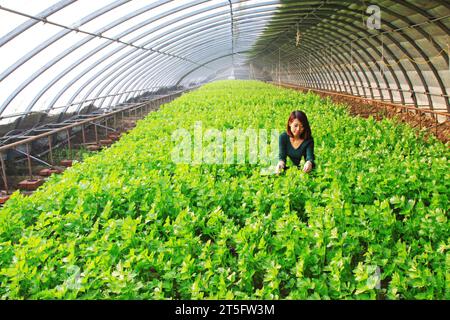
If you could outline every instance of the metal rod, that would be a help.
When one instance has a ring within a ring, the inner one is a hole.
[[[30,158],[45,165],[49,167],[52,167],[52,165],[36,157],[26,153],[20,150],[15,149],[17,150],[15,151],[24,155],[26,155]]]
[[[49,151],[50,162],[53,166],[54,163],[53,158],[52,145],[52,141],[53,137],[51,136],[48,137]]]
[[[5,155],[2,153],[0,153],[0,159],[2,170],[2,176],[6,192],[9,193],[9,189],[7,179],[6,173],[6,169],[3,157]]]
[[[422,129],[422,113],[420,109],[419,109],[418,113],[419,111],[419,128]]]
[[[86,139],[85,130],[85,126],[84,124],[80,127],[82,127],[82,138],[83,144],[86,144]]]
[[[27,153],[28,165],[30,180],[33,180],[32,171],[31,163],[30,152],[29,144],[26,144]]]
[[[436,114],[435,116],[435,133],[436,137],[438,133],[438,118]]]
[[[115,129],[111,127],[108,127],[99,123],[92,123],[97,127],[98,127],[106,129],[113,131],[115,131]]]
[[[94,128],[95,136],[96,144],[99,144],[98,137],[97,125],[98,124],[94,123]]]
[[[70,131],[69,127],[67,130],[67,134],[68,150],[68,158],[71,159],[72,159],[72,151],[70,139],[70,133],[69,129]]]

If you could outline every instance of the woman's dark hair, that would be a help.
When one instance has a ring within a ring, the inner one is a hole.
[[[303,111],[297,110],[292,112],[291,111],[287,124],[287,134],[291,137],[293,137],[293,135],[290,128],[290,124],[296,119],[298,119],[301,123],[303,127],[303,131],[300,136],[301,139],[307,140],[312,138],[312,135],[310,126],[306,115]]]

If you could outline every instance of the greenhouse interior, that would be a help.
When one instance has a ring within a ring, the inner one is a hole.
[[[450,78],[449,55],[450,2],[446,0],[314,0],[38,0],[0,0],[0,300],[291,300],[450,300],[450,209]]]

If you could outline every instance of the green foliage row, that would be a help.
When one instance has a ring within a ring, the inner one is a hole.
[[[209,84],[166,105],[139,122],[136,128],[111,147],[76,164],[62,175],[55,175],[30,198],[15,193],[0,212],[0,298],[5,299],[333,299],[449,299],[449,224],[448,220],[450,189],[449,148],[432,138],[423,139],[423,134],[393,120],[378,121],[349,116],[345,108],[311,94],[304,94],[253,81],[225,81]],[[296,109],[304,110],[308,115],[314,136],[317,168],[309,175],[294,169],[281,176],[261,176],[259,165],[194,165],[173,163],[169,155],[175,143],[170,136],[175,129],[184,128],[191,131],[196,121],[202,121],[203,129],[260,128],[284,130],[289,113]]]

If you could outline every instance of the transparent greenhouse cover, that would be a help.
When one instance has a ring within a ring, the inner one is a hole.
[[[161,87],[199,82],[222,70],[244,62],[246,58],[244,53],[250,49],[279,5],[278,1],[253,0],[247,1],[210,0],[206,1],[168,0],[153,1],[145,0],[38,0],[0,0],[0,124],[8,123],[25,114],[38,111],[53,114],[76,111],[92,103],[101,108],[115,105],[146,92],[156,90]]]

